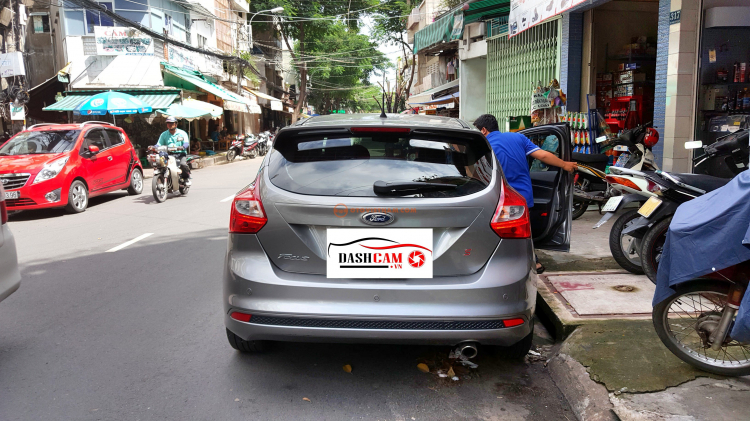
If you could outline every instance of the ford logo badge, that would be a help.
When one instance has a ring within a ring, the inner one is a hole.
[[[395,221],[395,217],[389,213],[373,212],[363,214],[361,218],[363,222],[369,225],[387,225]]]

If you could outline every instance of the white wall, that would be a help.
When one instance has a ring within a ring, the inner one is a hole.
[[[486,112],[486,71],[487,63],[486,56],[468,60],[460,61],[459,78],[460,99],[459,118],[471,123],[478,117]]]

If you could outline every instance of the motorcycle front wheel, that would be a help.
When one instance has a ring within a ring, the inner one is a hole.
[[[640,216],[635,209],[623,213],[614,223],[611,229],[609,239],[609,246],[613,257],[618,264],[624,269],[635,274],[644,274],[641,259],[639,255],[640,247],[636,238],[622,234],[623,230],[635,222]]]
[[[640,252],[641,260],[643,271],[654,284],[656,283],[658,267],[666,240],[666,237],[672,218],[671,216],[654,225],[648,230],[643,239]]]
[[[152,180],[152,189],[153,195],[155,199],[159,204],[165,201],[167,197],[167,185],[166,180],[163,174],[155,174]]]
[[[720,350],[714,352],[705,340],[717,325],[726,304],[729,288],[728,284],[715,281],[695,280],[675,286],[676,293],[655,306],[652,313],[653,324],[657,334],[666,347],[676,356],[687,363],[707,372],[727,376],[744,376],[750,374],[750,344],[738,342],[730,338],[726,339]]]
[[[236,156],[236,151],[233,149],[231,149],[227,152],[226,157],[226,158],[228,162],[232,162]]]

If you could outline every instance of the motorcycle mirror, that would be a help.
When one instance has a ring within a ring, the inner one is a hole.
[[[703,146],[702,141],[698,140],[694,141],[691,141],[685,142],[685,149],[697,149],[702,147]]]

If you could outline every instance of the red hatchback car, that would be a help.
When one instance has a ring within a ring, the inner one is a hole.
[[[73,213],[83,212],[87,207],[89,198],[117,190],[127,189],[131,195],[141,194],[143,187],[143,170],[134,148],[123,130],[111,124],[102,122],[87,122],[80,124],[39,124],[19,133],[0,146],[0,181],[5,189],[6,204],[9,211],[62,207]]]

